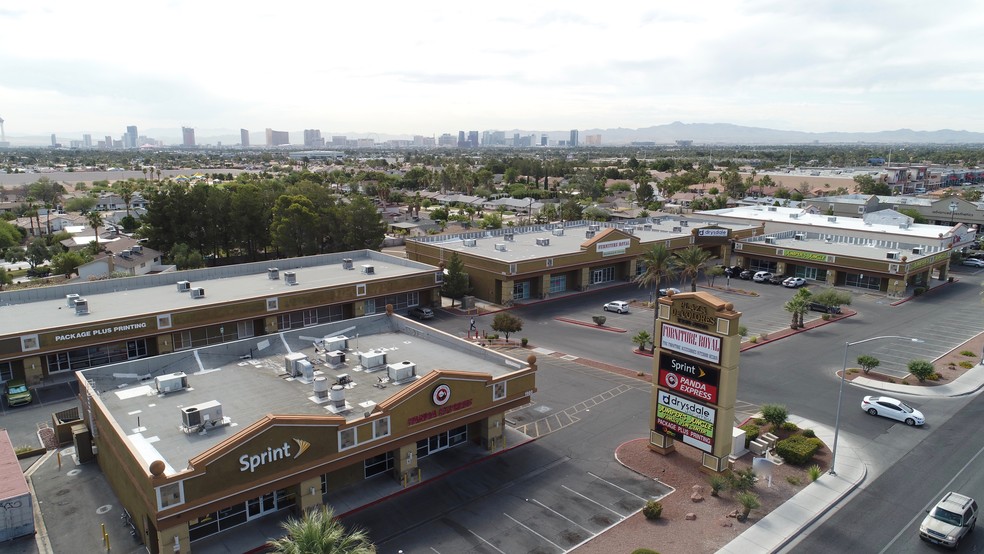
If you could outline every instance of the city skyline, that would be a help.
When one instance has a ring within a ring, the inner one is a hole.
[[[490,5],[427,4],[264,6],[248,8],[223,0],[203,4],[177,0],[166,6],[109,1],[87,6],[60,0],[40,0],[1,9],[0,65],[6,69],[0,89],[0,110],[8,137],[63,134],[123,137],[129,124],[142,129],[167,128],[320,130],[325,134],[346,133],[437,136],[458,130],[527,129],[548,132],[576,129],[641,128],[673,122],[718,123],[808,132],[872,132],[895,129],[984,131],[984,117],[977,106],[984,78],[977,67],[981,48],[971,41],[984,19],[984,6],[945,0],[926,10],[924,4],[821,2],[807,6],[761,0],[715,2],[703,7],[626,4],[617,10],[574,0],[558,7],[506,1]],[[175,30],[191,23],[207,31],[185,41]],[[119,29],[139,29],[138,40],[124,43],[105,37],[128,37]],[[72,37],[81,47],[39,37]]]

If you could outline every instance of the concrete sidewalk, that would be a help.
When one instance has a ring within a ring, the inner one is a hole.
[[[853,385],[882,391],[894,394],[903,394],[912,396],[935,397],[957,397],[976,393],[984,387],[984,365],[978,364],[950,383],[937,386],[916,386],[893,383],[888,383],[864,377],[857,377],[848,382]]]

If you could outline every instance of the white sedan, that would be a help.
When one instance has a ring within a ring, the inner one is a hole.
[[[783,286],[790,288],[794,288],[806,285],[806,280],[801,277],[789,277],[782,282]]]
[[[962,265],[966,266],[975,267],[979,268],[984,267],[984,260],[979,259],[975,258],[967,258],[962,261]]]
[[[629,312],[629,306],[628,302],[622,301],[613,301],[605,304],[603,307],[603,311],[608,311],[615,312],[621,314]]]
[[[926,422],[923,414],[900,400],[894,398],[883,396],[865,396],[862,401],[861,408],[869,414],[875,416],[881,416],[900,421],[910,426],[917,425],[922,425]]]

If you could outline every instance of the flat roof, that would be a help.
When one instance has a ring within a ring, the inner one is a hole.
[[[791,250],[812,252],[834,256],[845,256],[863,259],[871,259],[901,263],[901,260],[892,260],[887,257],[889,252],[897,252],[900,257],[904,255],[909,263],[949,250],[936,246],[927,246],[882,239],[878,240],[855,237],[833,236],[825,233],[786,231],[785,232],[763,235],[742,241],[746,243],[765,244],[766,236],[773,240],[767,246]],[[922,246],[917,253],[912,252],[915,248]],[[797,239],[796,234],[803,235],[803,239]],[[829,243],[827,237],[832,237]]]
[[[162,273],[154,275],[70,284],[34,289],[0,292],[0,336],[52,328],[59,328],[207,306],[254,298],[261,298],[352,283],[383,281],[424,272],[439,271],[436,267],[373,251],[365,250],[186,271]],[[89,315],[78,316],[67,304],[66,294],[79,294],[88,301]],[[178,293],[176,285],[177,281],[189,281],[191,288],[205,288],[204,298],[194,298],[188,293]],[[284,271],[294,271],[297,285],[285,285]],[[280,279],[268,279],[267,269],[271,267],[279,267]],[[352,259],[354,270],[343,269],[341,261],[346,258]],[[361,272],[362,265],[372,265],[374,273],[370,275]]]
[[[643,218],[618,223],[581,221],[547,225],[524,226],[494,230],[411,238],[407,239],[454,251],[505,262],[515,262],[581,253],[583,243],[590,240],[586,235],[590,225],[597,225],[600,233],[610,228],[621,229],[632,228],[631,234],[638,238],[642,244],[651,244],[662,241],[691,236],[692,229],[710,226],[727,228],[733,231],[751,229],[759,226],[740,222],[721,222],[692,218]],[[549,244],[545,246],[537,244],[537,239],[549,239]],[[475,239],[475,246],[465,246],[465,240]],[[511,231],[513,239],[507,240],[505,235]],[[504,250],[498,250],[495,245],[503,245]]]
[[[147,466],[157,458],[165,462],[168,476],[185,468],[191,458],[229,438],[266,415],[342,416],[349,422],[361,418],[377,404],[397,394],[436,369],[476,372],[499,377],[529,367],[526,363],[403,317],[378,314],[119,364],[102,366],[78,372],[97,392],[100,400]],[[329,386],[338,383],[340,375],[347,375],[351,382],[344,385],[345,412],[337,413],[332,402],[316,399],[313,379],[290,376],[286,369],[286,356],[306,355],[312,363],[313,377],[325,377]],[[220,403],[222,418],[228,418],[228,424],[206,427],[204,433],[182,430],[182,408],[196,406],[213,401]],[[314,346],[326,337],[346,336],[345,363],[329,367]],[[155,377],[186,373],[189,388],[159,396],[155,387]],[[361,365],[359,353],[385,353],[386,363],[398,366],[391,375],[391,368],[367,369]],[[416,365],[412,376],[394,381],[390,376],[410,371],[404,360]]]

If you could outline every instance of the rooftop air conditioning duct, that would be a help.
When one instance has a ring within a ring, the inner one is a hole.
[[[192,288],[190,292],[191,292],[191,297],[195,299],[205,298],[205,289],[200,287],[196,288]]]
[[[155,388],[159,394],[165,394],[182,390],[188,388],[188,379],[186,374],[182,372],[178,372],[176,373],[168,374],[155,377]]]
[[[191,287],[191,283],[188,281],[178,281],[176,284],[176,288],[178,292],[188,292]]]
[[[335,409],[340,410],[345,408],[345,400],[344,385],[333,385],[330,389],[330,400]]]
[[[463,246],[468,247],[475,247],[477,244],[477,240],[473,238],[468,238],[470,239],[463,239]]]
[[[68,307],[75,307],[76,301],[80,298],[80,294],[76,294],[72,293],[74,294],[68,294],[66,295],[66,299]]]
[[[299,376],[303,379],[309,381],[313,379],[314,375],[314,366],[310,361],[305,359],[297,362],[296,366],[300,371]]]
[[[564,228],[560,227],[561,228],[556,228],[552,230],[552,234],[555,236],[563,236],[564,234]]]
[[[297,285],[297,277],[295,272],[291,271],[285,271],[284,274],[284,281],[286,285]]]
[[[295,377],[299,376],[301,373],[301,369],[298,363],[308,359],[307,354],[296,352],[285,354],[284,361],[284,366],[285,370],[290,376]]]
[[[353,260],[350,258],[343,258],[342,263],[342,268],[346,270],[353,270],[354,268]]]
[[[323,376],[314,377],[313,388],[315,398],[319,400],[325,400],[329,395],[329,383],[327,378]]]
[[[375,266],[367,264],[362,266],[362,273],[367,275],[371,275],[375,274],[374,267]]]
[[[387,365],[387,375],[390,381],[398,383],[415,377],[415,364],[409,361],[403,361]]]
[[[537,238],[535,242],[537,246],[549,246],[550,242],[550,238]]]
[[[88,304],[87,300],[83,298],[78,298],[75,302],[76,315],[86,315],[89,313]]]
[[[506,250],[506,245],[503,243],[496,243],[494,247],[496,251],[505,252]]]
[[[269,268],[267,269],[268,279],[273,280],[278,280],[279,278],[279,269],[274,267],[275,268]]]

